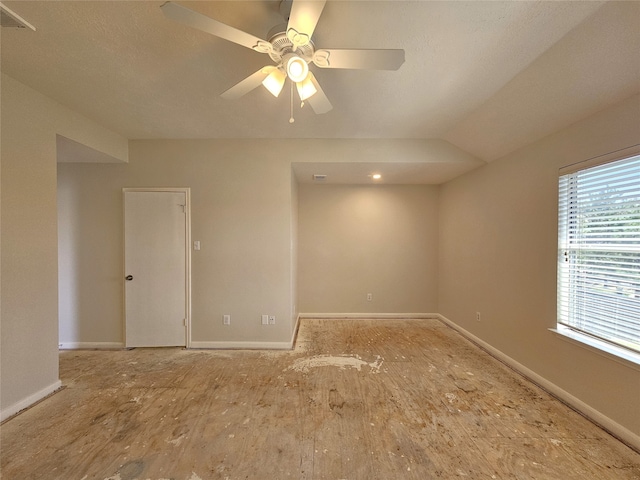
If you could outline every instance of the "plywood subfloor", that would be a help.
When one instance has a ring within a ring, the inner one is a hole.
[[[125,480],[142,479],[206,480],[211,479],[434,479],[445,478],[488,479],[640,479],[639,455],[472,345],[437,320],[303,320],[294,352],[226,351],[187,351],[179,349],[138,349],[130,351],[62,351],[60,375],[67,388],[1,426],[1,466],[3,479]]]

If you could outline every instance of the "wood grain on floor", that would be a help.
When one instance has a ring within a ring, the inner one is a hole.
[[[66,389],[1,425],[1,479],[127,480],[290,479],[527,479],[640,479],[640,455],[475,347],[437,320],[303,320],[294,351],[205,351],[174,349],[137,349],[129,351],[67,351],[60,354],[60,374]]]

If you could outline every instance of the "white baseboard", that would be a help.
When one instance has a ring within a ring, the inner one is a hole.
[[[416,319],[439,318],[439,314],[435,313],[300,313],[299,318],[341,319],[390,319]]]
[[[0,422],[5,420],[15,415],[55,392],[62,387],[62,382],[59,380],[50,385],[14,404],[0,411]]]
[[[192,341],[190,345],[190,349],[241,349],[254,350],[258,349],[277,350],[288,350],[292,349],[293,342],[257,342],[245,341],[247,342],[239,341]]]
[[[84,349],[120,349],[125,348],[125,344],[121,342],[60,342],[59,345],[59,349],[63,350]]]
[[[299,313],[296,317],[296,321],[292,332],[291,343],[291,347],[292,349],[295,344],[295,343],[299,329],[299,327],[301,316]]]
[[[507,365],[567,405],[580,413],[597,425],[634,449],[640,452],[640,436],[624,427],[558,386],[536,373],[456,324],[442,315],[438,315],[439,319],[491,355]]]

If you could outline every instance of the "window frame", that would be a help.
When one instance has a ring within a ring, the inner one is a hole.
[[[558,249],[556,297],[556,305],[557,311],[555,328],[548,329],[562,337],[562,339],[574,343],[603,355],[631,366],[640,370],[640,352],[631,348],[627,348],[573,328],[561,322],[561,264],[562,254],[561,233],[563,229],[561,215],[563,208],[560,197],[561,179],[567,175],[591,168],[634,157],[640,155],[640,144],[559,168],[559,172],[557,221],[558,231],[557,245]]]

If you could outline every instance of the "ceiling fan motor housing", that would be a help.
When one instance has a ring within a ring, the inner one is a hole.
[[[305,45],[297,47],[294,52],[294,46],[292,42],[288,37],[286,32],[287,28],[287,24],[282,24],[273,28],[269,31],[267,39],[272,44],[273,48],[271,51],[267,52],[273,61],[279,64],[282,62],[284,56],[290,53],[294,53],[303,59],[308,63],[312,61],[315,51],[315,46],[311,40]]]

